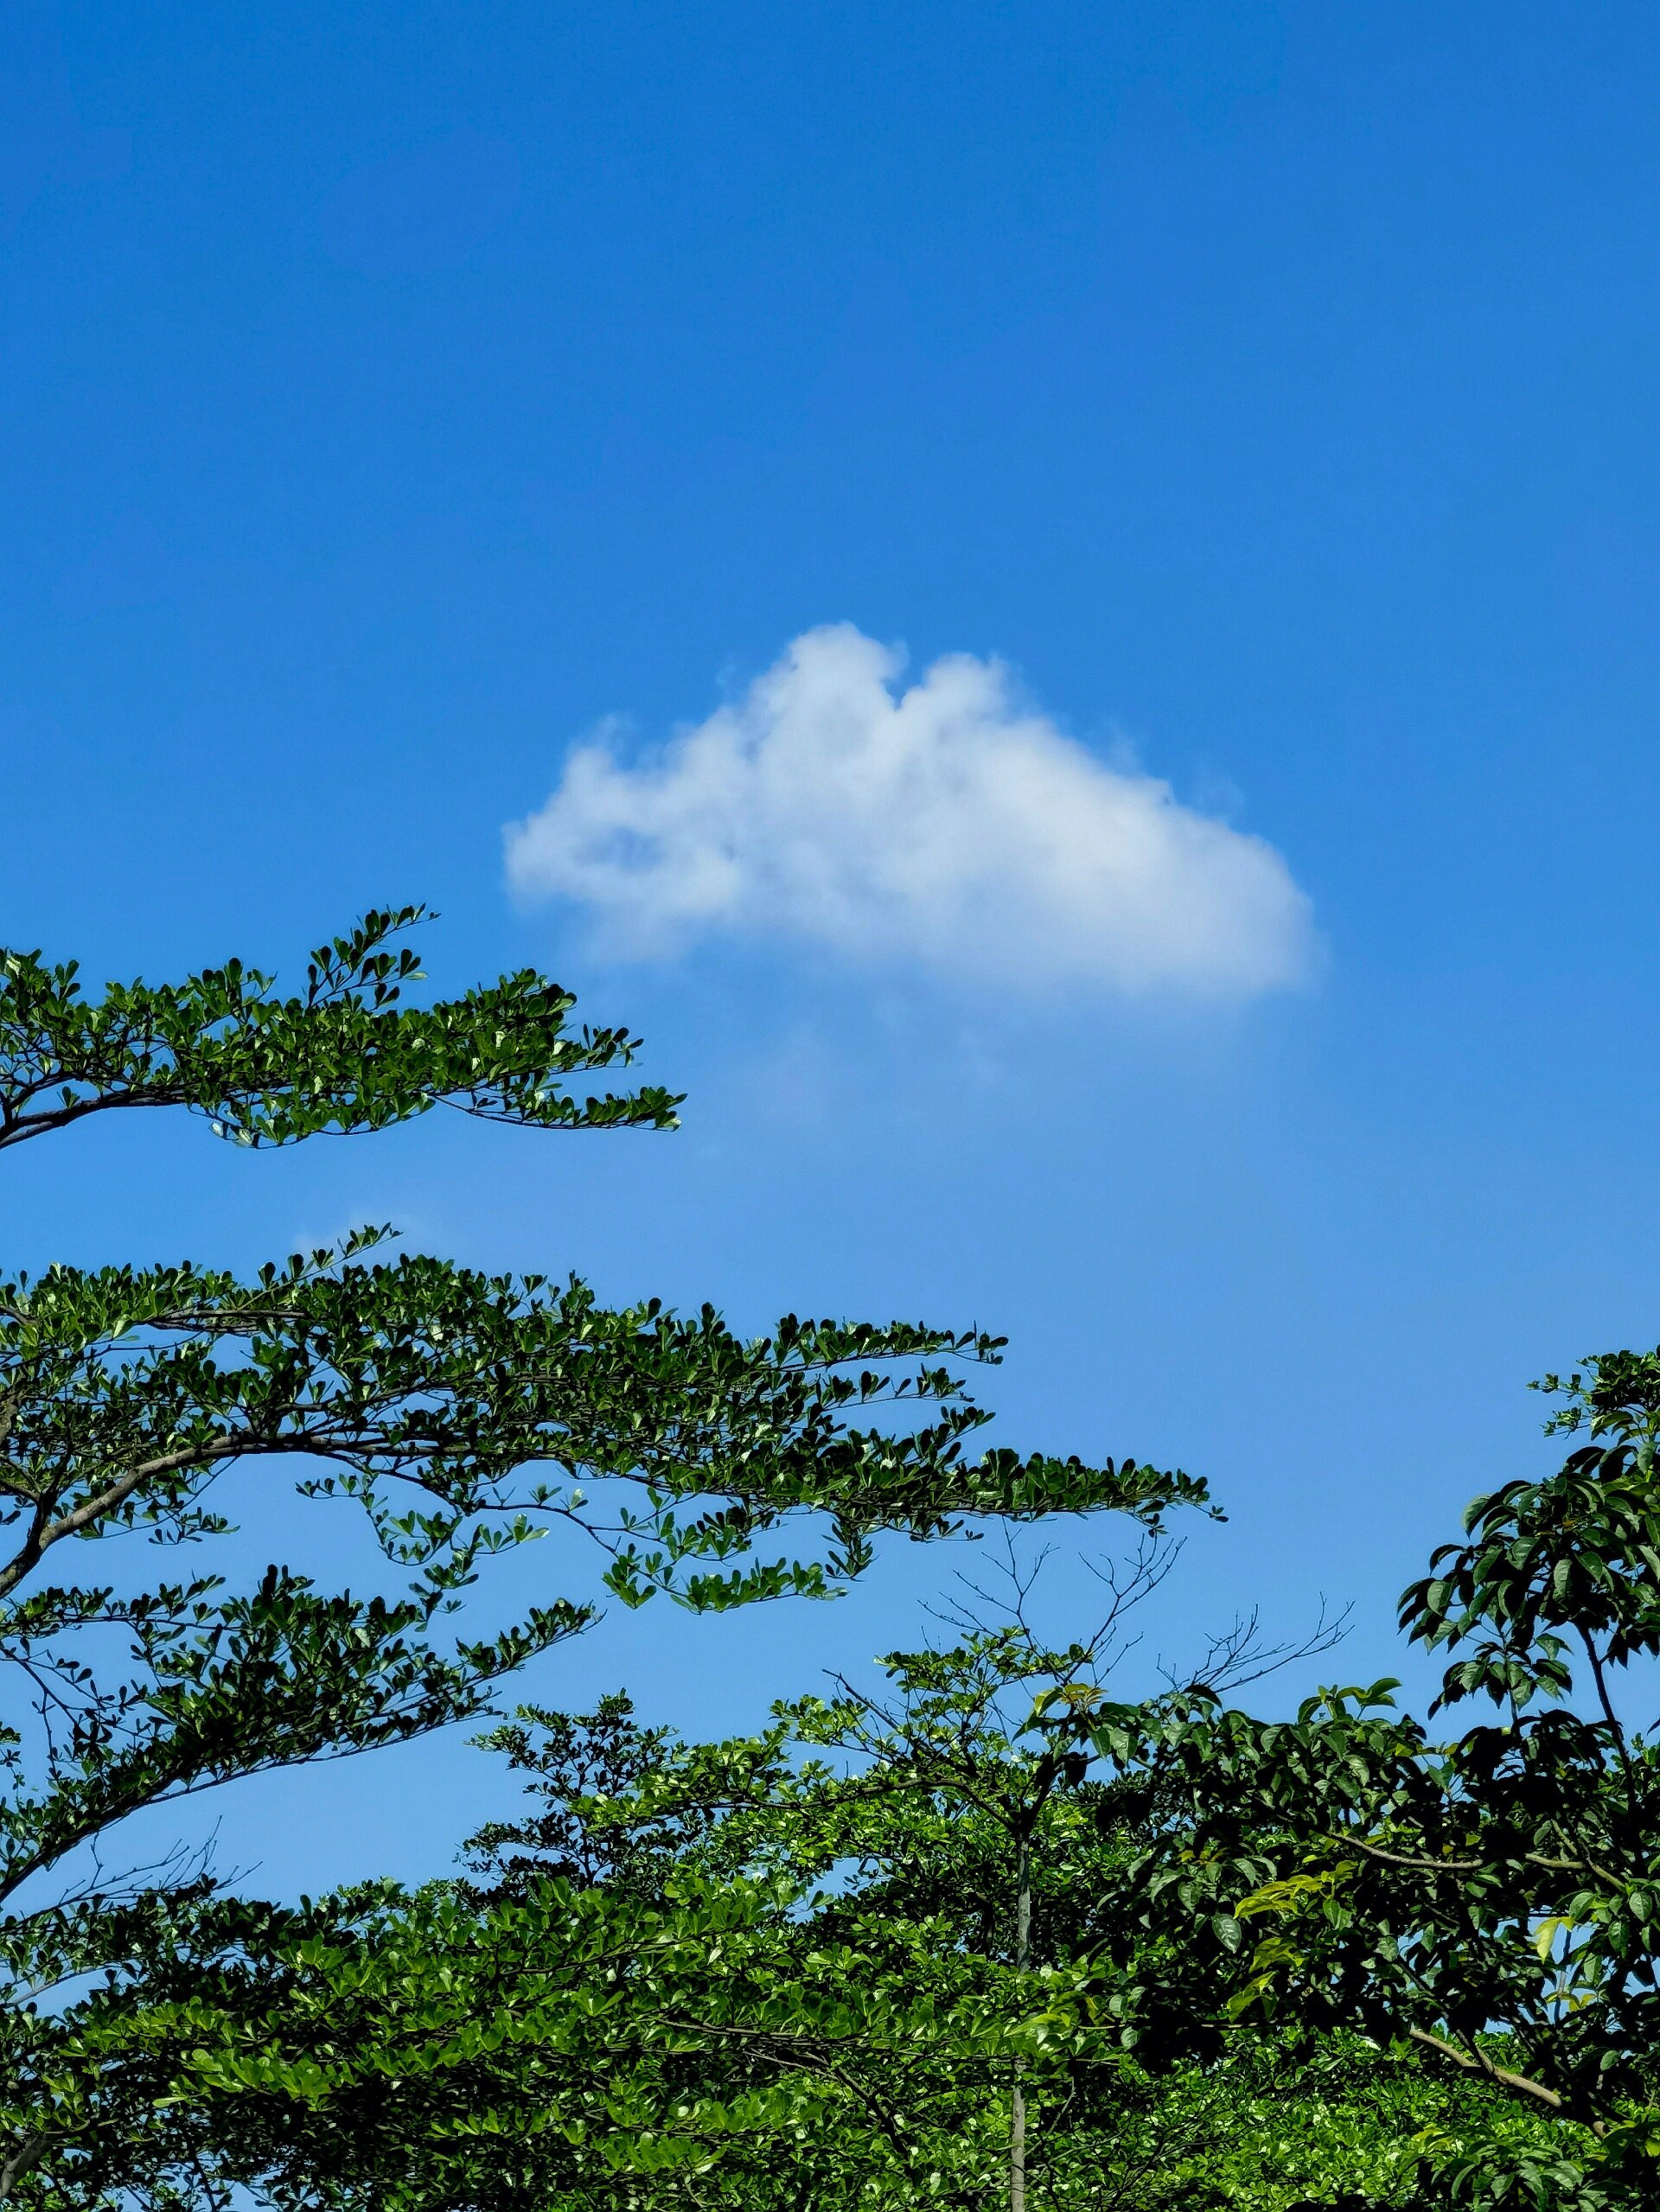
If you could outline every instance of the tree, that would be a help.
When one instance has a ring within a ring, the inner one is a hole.
[[[367,1232],[338,1249],[271,1264],[247,1280],[188,1264],[49,1271],[0,1287],[1,1652],[13,1690],[0,1814],[0,1958],[7,2086],[0,2100],[0,2196],[61,2206],[212,2188],[211,2144],[188,2136],[178,2083],[137,2031],[138,1984],[190,1960],[254,1960],[278,1934],[323,1941],[322,1924],[220,1896],[205,1865],[109,1871],[106,1839],[132,1814],[255,1773],[374,1749],[484,1712],[500,1679],[584,1625],[592,1607],[551,1603],[495,1635],[464,1635],[452,1616],[489,1556],[548,1531],[582,1532],[605,1552],[604,1586],[629,1605],[663,1592],[700,1611],[787,1593],[824,1596],[862,1570],[881,1531],[935,1538],[967,1517],[1122,1509],[1149,1523],[1204,1494],[1199,1482],[1135,1465],[965,1450],[986,1415],[964,1393],[962,1364],[995,1360],[999,1340],[921,1326],[783,1320],[767,1338],[740,1340],[711,1308],[683,1318],[653,1302],[608,1311],[582,1282],[487,1276],[429,1257],[386,1260]],[[392,1125],[442,1105],[522,1127],[573,1131],[673,1126],[677,1100],[656,1087],[577,1098],[572,1081],[629,1065],[635,1043],[624,1030],[571,1028],[571,997],[529,971],[450,1002],[405,1004],[420,971],[401,938],[420,913],[380,912],[314,955],[299,995],[234,962],[172,985],[116,985],[88,1001],[73,969],[18,953],[0,959],[0,1148],[65,1131],[98,1113],[179,1106],[250,1150]],[[49,1580],[71,1539],[199,1543],[227,1532],[226,1478],[247,1462],[266,1480],[278,1461],[295,1461],[302,1495],[355,1499],[405,1587],[362,1596],[325,1590],[284,1562],[239,1590],[218,1576]],[[340,1922],[361,1949],[386,1916],[359,1899]],[[779,1556],[756,1553],[786,1523],[803,1538]]]
[[[1121,2071],[1082,2017],[1076,1907],[1123,1839],[1078,1797],[1077,1753],[1051,1757],[1047,1711],[1088,1701],[1086,1648],[1048,1654],[1017,1627],[977,1635],[954,1651],[891,1654],[892,1711],[850,1692],[782,1705],[763,1737],[690,1747],[634,1723],[627,1699],[611,1699],[584,1721],[530,1707],[485,1739],[528,1777],[540,1812],[481,1832],[468,1884],[345,1900],[328,1924],[295,1918],[192,1944],[187,1960],[157,1961],[103,2029],[143,2058],[175,2139],[212,2143],[214,2169],[285,2202],[404,2208],[683,2204],[994,2204],[1025,2181],[1011,2110],[1066,2113],[1034,2169],[1049,2202],[1094,2202],[1102,2162],[1147,2165],[1148,2129],[1130,2146],[1108,2117],[1126,2101]]]
[[[583,1719],[527,1707],[484,1739],[526,1777],[533,1807],[474,1839],[471,1880],[404,1900],[382,1892],[322,1936],[298,1923],[154,1978],[120,2030],[190,2076],[189,2122],[210,2126],[223,2170],[287,2202],[416,2212],[447,2208],[713,2208],[1001,2207],[1018,2190],[1049,2212],[1286,2212],[1420,2204],[1430,2173],[1482,2139],[1489,2086],[1344,2030],[1227,2022],[1217,2054],[1151,2067],[1126,2043],[1101,1975],[1138,1903],[1137,1867],[1161,1824],[1138,1778],[1099,1782],[1085,1726],[1101,1702],[1106,1631],[1050,1651],[1018,1619],[969,1625],[954,1648],[890,1654],[881,1699],[851,1689],[781,1704],[762,1736],[691,1746],[637,1722],[620,1695]],[[1144,1939],[1133,1974],[1175,2013],[1189,2000],[1178,1942]],[[1236,1682],[1273,1658],[1246,1632],[1212,1649],[1210,1680]],[[1508,2147],[1545,2162],[1561,2151],[1549,2120],[1523,2114]]]
[[[1250,2017],[1358,2030],[1382,2044],[1408,2044],[1502,2100],[1560,2120],[1548,2152],[1477,2145],[1446,2164],[1440,2184],[1449,2202],[1482,2205],[1647,2206],[1660,2186],[1660,1748],[1651,1701],[1660,1640],[1660,1355],[1618,1352],[1542,1386],[1563,1399],[1548,1430],[1584,1437],[1552,1476],[1510,1482],[1467,1509],[1463,1542],[1445,1546],[1401,1600],[1401,1623],[1410,1641],[1450,1658],[1427,1724],[1395,1710],[1395,1682],[1324,1692],[1288,1722],[1267,1722],[1226,1706],[1202,1686],[1149,1711],[1102,1716],[1098,1745],[1159,1792],[1165,1826],[1138,1870],[1143,1898],[1127,1959],[1156,1931],[1185,1944],[1197,2036]],[[1490,1710],[1457,1731],[1432,1724],[1475,1700]],[[1122,2007],[1127,2037],[1146,2028],[1127,1993]]]

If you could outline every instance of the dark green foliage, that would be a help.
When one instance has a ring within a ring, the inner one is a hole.
[[[1202,2044],[1225,2020],[1255,2012],[1414,2043],[1442,2063],[1574,2126],[1555,2158],[1513,2170],[1478,2155],[1457,2171],[1460,2203],[1646,2204],[1660,2183],[1660,1750],[1652,1714],[1639,1724],[1620,1712],[1652,1699],[1652,1679],[1631,1666],[1660,1650],[1660,1500],[1652,1463],[1660,1414],[1660,1356],[1618,1354],[1571,1380],[1552,1429],[1590,1435],[1555,1476],[1510,1484],[1470,1508],[1465,1542],[1444,1547],[1401,1603],[1408,1637],[1449,1655],[1436,1711],[1451,1713],[1479,1699],[1492,1711],[1452,1734],[1394,1711],[1392,1683],[1325,1692],[1288,1723],[1263,1723],[1201,1690],[1103,1718],[1099,1746],[1156,1790],[1168,1823],[1140,1869],[1146,1903],[1115,1966],[1127,2037]],[[1153,1935],[1185,1942],[1191,2014],[1184,2022],[1142,1997],[1134,1978]]]
[[[36,952],[0,954],[0,1147],[120,1107],[184,1106],[211,1118],[219,1131],[247,1144],[290,1143],[322,1131],[384,1128],[445,1102],[484,1118],[536,1127],[674,1126],[678,1100],[658,1087],[577,1101],[564,1088],[571,1076],[628,1064],[635,1043],[624,1029],[565,1030],[574,998],[531,970],[430,1008],[401,1005],[402,988],[421,976],[416,954],[389,941],[426,918],[421,908],[372,912],[355,930],[313,953],[303,995],[278,998],[271,977],[233,960],[174,985],[109,985],[97,1002],[82,998],[75,962],[48,967]]]
[[[250,1774],[376,1748],[483,1712],[500,1678],[585,1623],[592,1607],[559,1599],[482,1638],[452,1618],[490,1554],[564,1530],[600,1546],[605,1586],[630,1605],[664,1591],[698,1611],[789,1593],[824,1596],[863,1569],[882,1530],[936,1538],[967,1517],[1121,1509],[1150,1524],[1204,1491],[1181,1474],[965,1448],[986,1416],[966,1397],[961,1368],[998,1357],[998,1339],[913,1324],[784,1321],[766,1338],[740,1339],[710,1310],[681,1318],[653,1302],[610,1311],[581,1282],[484,1276],[435,1259],[380,1259],[370,1231],[339,1249],[269,1265],[246,1281],[195,1265],[60,1269],[0,1286],[0,1647],[11,1699],[0,1743],[0,2191],[58,2208],[109,2204],[124,2188],[199,2200],[215,2169],[201,2098],[220,2077],[177,2041],[194,2003],[228,2033],[287,2045],[324,1930],[371,1979],[351,2029],[354,2063],[374,2056],[378,1987],[400,1991],[400,1941],[439,1955],[462,1905],[424,1903],[425,1935],[383,1900],[347,1901],[297,1919],[220,1899],[201,1867],[109,1871],[105,1841],[131,1814]],[[316,954],[298,998],[233,962],[176,986],[120,985],[88,1002],[70,968],[0,957],[0,1146],[121,1107],[183,1105],[250,1147],[388,1126],[445,1103],[488,1119],[554,1130],[672,1125],[676,1100],[656,1088],[574,1100],[570,1078],[627,1064],[635,1045],[623,1030],[566,1031],[570,995],[527,972],[449,1003],[405,1006],[415,959],[388,941],[419,915],[385,912]],[[156,1580],[130,1558],[85,1584],[58,1566],[70,1541],[202,1542],[228,1532],[233,1476],[268,1484],[288,1460],[302,1495],[355,1500],[393,1573],[387,1590],[329,1591],[287,1563],[239,1590],[211,1573]],[[297,2125],[318,2107],[303,2068],[277,2074],[265,2169],[301,2190]],[[437,2028],[406,2032],[405,2072],[446,2081]],[[490,1990],[527,1968],[522,1928],[501,1922]],[[584,1972],[593,1906],[546,1906]],[[752,1911],[742,1896],[708,1901],[710,1914]]]

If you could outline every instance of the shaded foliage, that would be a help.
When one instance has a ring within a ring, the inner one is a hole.
[[[1618,1353],[1548,1386],[1564,1399],[1549,1428],[1587,1437],[1546,1480],[1514,1482],[1469,1508],[1463,1541],[1445,1546],[1401,1601],[1407,1636],[1450,1661],[1427,1721],[1395,1711],[1393,1682],[1323,1692],[1288,1722],[1262,1722],[1198,1686],[1152,1706],[1101,1715],[1094,1740],[1120,1771],[1155,1789],[1165,1821],[1137,1868],[1144,1903],[1113,1964],[1127,2038],[1153,2046],[1184,2031],[1196,2043],[1250,2013],[1414,2043],[1440,2062],[1570,2125],[1563,2156],[1516,2170],[1478,2156],[1458,2171],[1460,2202],[1644,2204],[1660,2185],[1660,1769],[1651,1674],[1631,1670],[1660,1649],[1660,1500],[1652,1463],[1660,1420],[1660,1355]],[[1184,1944],[1192,2003],[1186,2030],[1144,2000],[1134,1979],[1149,1940]],[[1454,1731],[1445,1719],[1475,1702],[1480,1714]]]

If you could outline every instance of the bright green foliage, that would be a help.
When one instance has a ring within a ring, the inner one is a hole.
[[[293,1929],[269,1953],[243,1943],[220,1975],[195,1963],[169,2002],[165,1967],[101,2024],[64,2065],[93,2067],[100,2027],[128,2069],[147,2070],[157,2094],[148,2132],[175,2173],[191,2128],[221,2173],[241,2173],[278,2202],[431,2208],[651,2202],[751,2203],[777,2201],[781,2186],[820,2205],[890,2202],[899,2188],[920,2202],[994,2173],[1000,2145],[996,2110],[950,2094],[954,2080],[1006,2068],[1017,2049],[1038,2055],[1069,2024],[1027,2015],[893,1931],[876,1954],[795,1924],[788,1885],[729,1876],[712,1882],[678,1870],[656,1899],[540,1881],[517,1896],[481,1905],[443,1890],[341,1919],[315,1941]]]
[[[372,1232],[341,1249],[268,1265],[247,1281],[190,1265],[50,1271],[0,1287],[0,1640],[13,1695],[0,1747],[0,1967],[10,1979],[1,2009],[0,2199],[25,2189],[54,2208],[106,2203],[163,2110],[158,2058],[129,2032],[145,1988],[182,1969],[210,1973],[227,1942],[270,1999],[271,1964],[258,1947],[290,1924],[227,1905],[179,1865],[111,1876],[99,1846],[131,1814],[247,1775],[387,1744],[483,1711],[499,1678],[584,1623],[591,1609],[560,1600],[483,1639],[450,1620],[490,1553],[565,1529],[600,1546],[609,1589],[632,1605],[661,1590],[701,1611],[789,1592],[823,1595],[862,1569],[881,1530],[933,1538],[968,1517],[1123,1509],[1150,1524],[1204,1488],[1180,1474],[965,1449],[986,1417],[964,1394],[961,1366],[997,1358],[998,1339],[911,1325],[784,1321],[767,1338],[739,1339],[710,1310],[682,1319],[654,1303],[608,1311],[581,1283],[484,1276],[433,1259],[376,1259]],[[441,1104],[536,1129],[669,1125],[676,1101],[660,1090],[575,1101],[565,1081],[629,1061],[634,1045],[622,1030],[565,1032],[570,997],[531,973],[434,1006],[401,1003],[417,968],[387,941],[418,915],[382,913],[314,956],[303,996],[282,1000],[266,978],[231,964],[174,987],[117,986],[89,1004],[70,971],[20,954],[0,960],[0,1144],[12,1144],[120,1106],[185,1105],[250,1146],[386,1126]],[[131,1559],[83,1584],[58,1566],[70,1539],[205,1540],[227,1532],[234,1472],[266,1483],[291,1460],[302,1494],[356,1500],[395,1573],[390,1592],[329,1592],[285,1563],[241,1590],[211,1574],[150,1580]],[[391,1930],[349,1907],[341,1926],[358,1950]],[[153,2186],[192,2187],[167,2152],[145,2151]],[[767,1540],[788,1523],[801,1539],[773,1552]]]
[[[957,1650],[892,1656],[893,1703],[882,1709],[851,1692],[784,1705],[763,1737],[691,1747],[634,1724],[627,1699],[611,1699],[585,1722],[528,1710],[488,1738],[529,1780],[537,1810],[481,1833],[469,1885],[343,1902],[335,1924],[237,1930],[220,1954],[162,1964],[102,2028],[157,2101],[141,2136],[177,2166],[191,2130],[208,2157],[282,2202],[432,2212],[437,2208],[721,2207],[745,2212],[803,2202],[831,2212],[1005,2203],[1015,2066],[1026,2104],[1028,2201],[1063,2212],[1112,2204],[1124,2212],[1289,2212],[1302,2205],[1404,2208],[1444,2202],[1459,2163],[1560,2165],[1563,2128],[1408,2049],[1383,2049],[1352,2034],[1227,2024],[1215,2060],[1151,2069],[1124,2047],[1117,2019],[1100,2005],[1098,1960],[1133,1907],[1149,1814],[1133,1787],[1098,1782],[1048,1717],[1089,1714],[1088,1646],[1046,1654],[1013,1631],[976,1635]],[[1031,1888],[1027,1967],[1015,1971],[1022,1836]],[[1180,1954],[1149,1945],[1143,1973],[1179,1975]]]

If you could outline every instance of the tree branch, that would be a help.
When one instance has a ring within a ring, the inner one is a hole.
[[[1407,2029],[1409,2038],[1433,2049],[1466,2071],[1478,2073],[1569,2120],[1579,2120],[1559,2092],[1512,2070],[1497,2066],[1478,2050],[1466,2051],[1446,2039],[1414,2024]],[[1606,2133],[1606,2123],[1594,2120],[1580,2121],[1599,2138]]]

